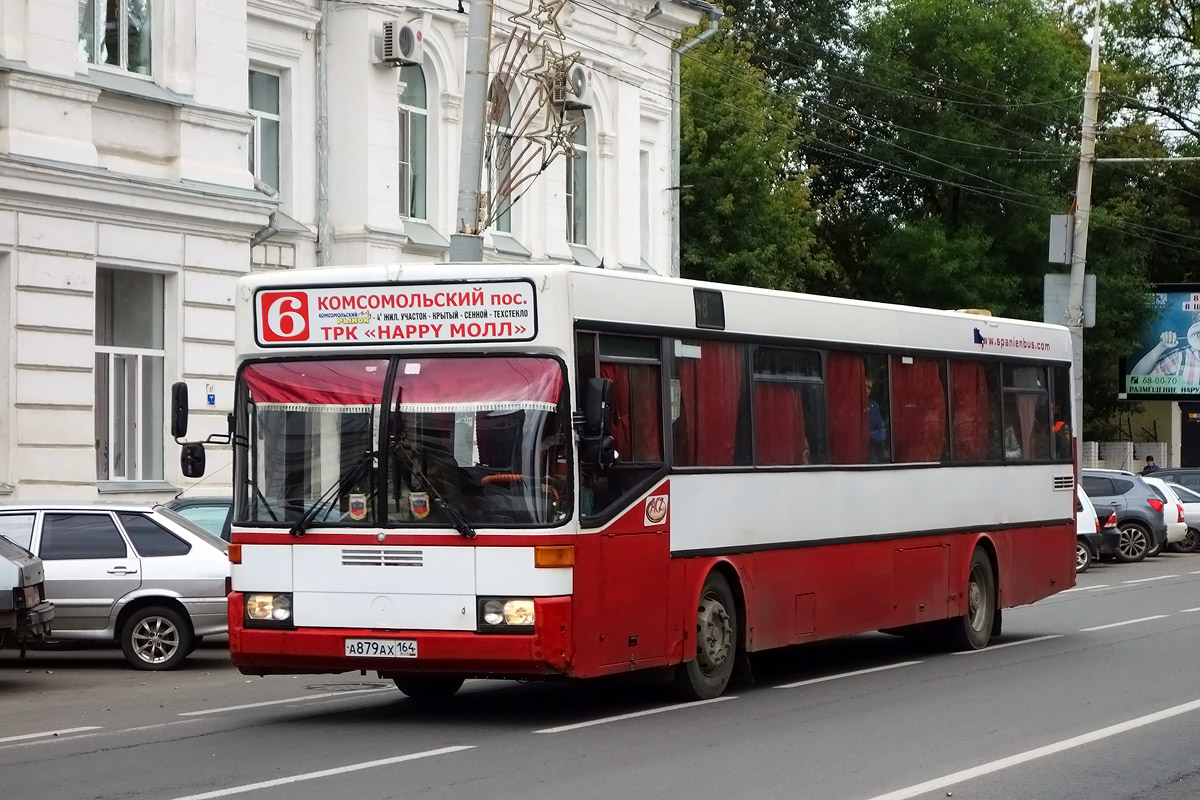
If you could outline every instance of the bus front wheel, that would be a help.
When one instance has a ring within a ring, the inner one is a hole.
[[[408,697],[418,701],[435,701],[447,699],[455,694],[464,683],[464,678],[445,676],[413,675],[415,676],[398,676],[393,679],[398,689]]]
[[[966,586],[967,612],[963,616],[947,621],[947,642],[954,650],[977,650],[986,646],[991,639],[996,612],[996,580],[990,558],[983,550],[977,548],[973,553]]]
[[[696,651],[693,659],[677,665],[674,682],[676,690],[684,699],[703,700],[719,697],[729,684],[734,668],[738,645],[738,618],[736,601],[726,578],[715,570],[707,578],[702,588],[698,605],[695,631]]]

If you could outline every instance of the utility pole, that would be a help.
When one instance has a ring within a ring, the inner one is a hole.
[[[1072,430],[1077,440],[1082,441],[1083,383],[1082,372],[1083,361],[1084,287],[1088,230],[1091,207],[1092,176],[1095,163],[1095,148],[1100,88],[1099,58],[1100,36],[1100,0],[1096,0],[1095,16],[1092,31],[1091,56],[1084,94],[1080,159],[1078,171],[1066,323],[1070,330],[1072,343],[1074,383],[1073,389]]]
[[[469,7],[468,34],[465,61],[466,66],[462,107],[461,150],[457,213],[457,232],[451,235],[449,258],[451,262],[482,262],[482,239],[480,205],[488,82],[488,60],[493,8],[493,0],[470,0]]]

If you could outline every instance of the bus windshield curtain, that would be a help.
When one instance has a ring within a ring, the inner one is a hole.
[[[293,361],[252,364],[243,370],[243,377],[254,403],[305,406],[322,406],[329,410],[350,411],[362,411],[381,403],[388,362],[382,359],[328,361]]]
[[[613,402],[611,431],[617,451],[622,461],[633,463],[662,461],[659,406],[660,390],[657,365],[637,364],[600,363],[600,376],[613,381]]]
[[[869,412],[867,402],[865,365],[861,355],[831,350],[826,361],[826,389],[828,396],[828,409],[830,448],[830,462],[834,464],[853,464],[868,463]]]
[[[951,363],[951,388],[954,417],[953,432],[953,449],[955,461],[985,461],[988,457],[990,421],[989,416],[989,392],[986,374],[983,364],[956,361]]]
[[[896,463],[939,462],[943,455],[946,439],[946,399],[938,362],[927,359],[914,358],[907,364],[902,358],[892,357],[892,394],[893,440]]]
[[[756,381],[754,385],[755,445],[755,462],[761,465],[788,465],[807,464],[810,460],[801,395],[801,386],[795,383]]]
[[[737,445],[739,414],[745,373],[744,348],[739,343],[704,341],[691,344],[699,349],[700,357],[680,357],[676,358],[680,387],[680,421],[683,435],[676,437],[676,463],[687,466],[734,466],[737,462]]]
[[[547,358],[516,357],[512,358],[439,358],[402,360],[396,381],[405,404],[544,404],[555,405],[558,401],[562,380],[561,366],[555,360]],[[347,359],[322,361],[294,361],[252,364],[244,370],[243,376],[255,403],[324,407],[328,410],[359,410],[381,403],[388,362],[380,359]]]

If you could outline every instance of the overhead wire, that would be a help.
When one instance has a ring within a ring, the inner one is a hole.
[[[960,189],[1003,202],[1008,202],[1051,214],[1061,208],[1061,200],[1015,188],[895,144],[882,137],[873,137],[882,143],[997,187],[989,188],[923,173],[805,133],[805,141],[823,145],[819,150],[827,155],[839,156],[867,167],[876,168],[924,181]],[[1108,223],[1094,219],[1095,227],[1119,230],[1129,236],[1152,243],[1193,252],[1200,250],[1161,237],[1174,236],[1175,232],[1114,220]],[[660,32],[661,40],[654,39],[643,30],[629,27],[610,18],[615,17],[638,23],[639,27],[652,29],[657,26],[642,25],[636,19],[582,0],[576,0],[576,4],[602,16],[606,16],[620,27],[670,50],[675,40]],[[756,89],[769,92],[777,98],[784,98],[771,87],[765,87],[747,81],[739,75],[726,71],[693,49],[685,55],[726,76]],[[593,69],[611,79],[673,103],[674,98],[591,65]],[[693,91],[700,96],[742,114],[744,109],[721,99]],[[641,66],[622,61],[623,66],[654,78],[663,77]],[[811,113],[844,126],[845,121],[808,109]],[[1061,103],[1075,97],[1036,101],[1040,104]],[[564,37],[574,44],[587,47],[588,42],[569,36]],[[1010,149],[1015,153],[1028,152],[1045,158],[1044,152]],[[762,116],[759,121],[784,126],[768,116]],[[1052,162],[1075,156],[1065,154],[1061,158],[1047,157]],[[972,147],[978,143],[949,139]],[[841,111],[847,110],[829,103],[821,103]],[[866,130],[857,129],[861,134],[870,135]],[[1141,230],[1141,234],[1133,233],[1131,229]],[[1042,202],[1029,202],[1021,197]],[[976,120],[987,125],[987,120]],[[1040,123],[1044,121],[1028,117]]]

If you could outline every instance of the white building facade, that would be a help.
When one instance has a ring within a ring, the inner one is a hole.
[[[188,382],[193,412],[190,437],[223,431],[233,392],[232,301],[237,277],[252,270],[398,261],[445,261],[456,215],[468,20],[457,4],[302,0],[3,0],[0,4],[0,328],[8,334],[0,365],[0,501],[165,499],[185,486],[168,428],[168,386],[177,379]],[[492,82],[489,142],[538,132],[522,123],[529,95],[519,69],[523,28],[552,35],[555,49],[587,68],[589,108],[575,110],[574,157],[558,156],[505,200],[491,194],[492,223],[484,234],[484,260],[550,260],[605,268],[668,272],[672,251],[672,40],[702,17],[696,6],[673,2],[580,0],[562,5],[502,1],[493,10],[491,71],[515,80]],[[417,49],[401,65],[381,59],[385,22],[416,34]],[[230,477],[217,448],[202,493],[227,490]],[[493,183],[522,166],[497,160],[488,173]]]

